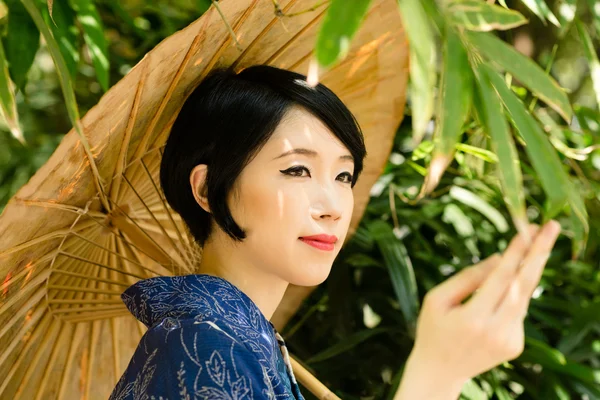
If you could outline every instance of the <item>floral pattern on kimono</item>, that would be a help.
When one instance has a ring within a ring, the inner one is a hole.
[[[292,370],[284,340],[272,324],[249,297],[233,284],[223,278],[205,274],[194,274],[182,276],[149,278],[139,281],[125,290],[121,297],[130,312],[148,328],[137,347],[125,371],[112,391],[109,400],[185,400],[208,399],[237,400],[266,399],[300,399],[304,400]]]

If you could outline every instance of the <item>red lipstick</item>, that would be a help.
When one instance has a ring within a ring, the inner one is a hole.
[[[320,235],[315,235],[302,237],[298,238],[305,243],[314,247],[318,249],[328,251],[332,251],[336,242],[337,242],[338,238],[334,235],[318,234]]]

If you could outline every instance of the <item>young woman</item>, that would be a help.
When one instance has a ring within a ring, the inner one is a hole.
[[[293,373],[284,341],[270,321],[289,284],[312,286],[324,282],[347,234],[353,209],[353,188],[361,172],[366,152],[361,131],[354,117],[337,96],[322,84],[311,88],[302,74],[259,64],[235,73],[228,69],[213,70],[189,96],[178,115],[164,149],[160,173],[161,186],[171,207],[178,212],[203,250],[198,274],[145,279],[131,286],[121,295],[129,310],[149,327],[110,398],[118,399],[303,399]],[[561,227],[553,220],[541,228],[532,224],[530,232],[535,242],[517,234],[503,254],[497,254],[461,271],[427,294],[418,321],[417,338],[395,398],[403,400],[426,399],[458,399],[463,382],[523,352],[523,322],[529,302]],[[467,303],[460,302],[478,289]]]

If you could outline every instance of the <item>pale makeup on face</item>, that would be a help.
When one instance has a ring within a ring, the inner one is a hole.
[[[240,243],[234,241],[216,226],[204,248],[199,272],[221,276],[232,282],[251,297],[268,319],[276,309],[289,283],[301,286],[313,286],[322,283],[329,274],[334,260],[340,250],[348,231],[354,204],[353,192],[351,186],[354,164],[350,152],[320,120],[301,107],[293,107],[286,115],[269,139],[240,175],[228,199],[228,203],[234,219],[248,236]],[[335,235],[338,239],[331,249],[322,249],[312,246],[299,238],[320,234]],[[201,168],[200,173],[191,175],[192,185],[197,188],[204,178]],[[198,196],[197,201],[206,209],[208,205]]]

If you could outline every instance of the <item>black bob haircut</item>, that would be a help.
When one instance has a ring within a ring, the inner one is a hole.
[[[163,152],[160,168],[160,183],[168,203],[183,219],[198,245],[203,246],[210,234],[212,219],[233,239],[241,242],[247,235],[235,222],[227,204],[227,196],[244,167],[250,162],[268,140],[290,107],[301,106],[323,122],[350,152],[354,159],[353,188],[361,172],[366,151],[362,132],[354,116],[338,97],[330,89],[319,83],[314,89],[308,86],[304,75],[287,70],[265,65],[253,65],[236,74],[231,68],[217,68],[211,71],[207,75],[186,99],[172,127]],[[190,175],[193,168],[200,164],[207,164],[206,188],[208,201],[211,213],[206,212],[195,200],[190,182]]]

